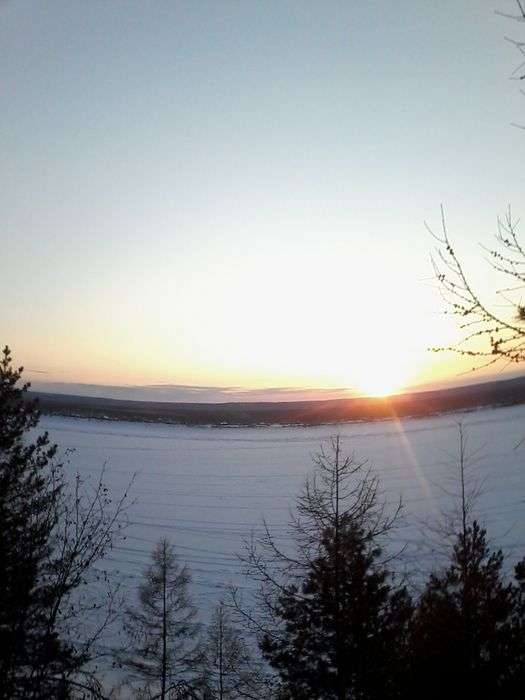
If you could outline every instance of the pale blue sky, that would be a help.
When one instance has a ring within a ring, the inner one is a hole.
[[[358,387],[369,363],[392,353],[409,357],[412,370],[403,381],[415,383],[455,372],[445,359],[426,355],[423,348],[455,336],[451,324],[441,317],[439,296],[428,282],[430,241],[422,219],[438,223],[440,202],[446,205],[451,234],[470,263],[472,277],[483,285],[485,274],[476,264],[476,241],[490,242],[497,216],[511,202],[518,214],[522,200],[524,132],[510,126],[525,114],[524,101],[510,75],[519,58],[503,36],[520,34],[522,26],[495,15],[495,10],[514,11],[513,0],[286,1],[142,2],[109,0],[35,2],[12,0],[0,3],[1,175],[0,341],[9,343],[20,361],[54,381],[109,383],[165,383],[239,386]]]

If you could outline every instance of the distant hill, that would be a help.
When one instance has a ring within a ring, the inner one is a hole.
[[[412,416],[424,416],[438,413],[473,409],[485,406],[505,406],[525,403],[525,377],[509,379],[438,390],[403,394],[385,398],[357,398],[288,402],[200,403],[174,403],[139,401],[88,397],[38,392],[29,392],[29,398],[38,398],[43,414],[117,420],[168,423],[190,425],[252,425],[289,424],[312,425],[353,421],[364,421]]]

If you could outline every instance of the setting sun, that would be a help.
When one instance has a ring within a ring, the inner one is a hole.
[[[375,371],[370,373],[370,376],[365,379],[361,382],[359,382],[358,389],[366,395],[372,397],[386,397],[392,394],[399,393],[403,391],[405,387],[405,383],[403,379],[394,375],[390,376],[388,373],[388,369],[379,367]]]
[[[387,355],[378,349],[367,353],[360,353],[354,368],[353,377],[353,388],[361,394],[372,397],[383,397],[402,392],[416,380],[416,371],[419,366],[416,356],[409,346],[404,347],[400,345],[391,348]],[[378,339],[373,345],[377,348],[381,348],[381,344]]]
[[[363,386],[363,390],[367,397],[381,398],[385,398],[396,392],[397,387],[391,385],[385,384],[378,382],[377,385],[371,381],[371,383]]]

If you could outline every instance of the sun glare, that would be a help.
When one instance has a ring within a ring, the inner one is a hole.
[[[362,364],[359,371],[356,373],[355,384],[358,391],[363,394],[370,397],[386,397],[393,394],[400,393],[407,387],[410,379],[410,372],[406,360],[401,358],[397,361],[393,359],[380,361],[378,357],[376,361],[371,361]]]
[[[382,398],[387,397],[397,392],[403,388],[392,384],[386,384],[379,382],[376,383],[372,381],[370,384],[363,384],[362,390],[367,396],[372,397]]]

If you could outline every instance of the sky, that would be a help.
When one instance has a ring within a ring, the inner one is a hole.
[[[147,398],[218,400],[228,396],[266,398],[333,396],[428,386],[447,380],[465,382],[465,364],[452,354],[428,352],[428,347],[452,344],[462,335],[444,309],[429,263],[433,243],[423,221],[438,229],[442,202],[451,237],[481,295],[495,289],[478,243],[492,243],[497,219],[511,203],[518,214],[522,203],[524,132],[510,125],[523,117],[525,101],[510,76],[520,59],[504,36],[519,36],[524,27],[494,12],[515,12],[514,0],[367,1],[251,0],[61,1],[0,0],[0,92],[2,165],[0,169],[0,343],[9,345],[35,388]]]

